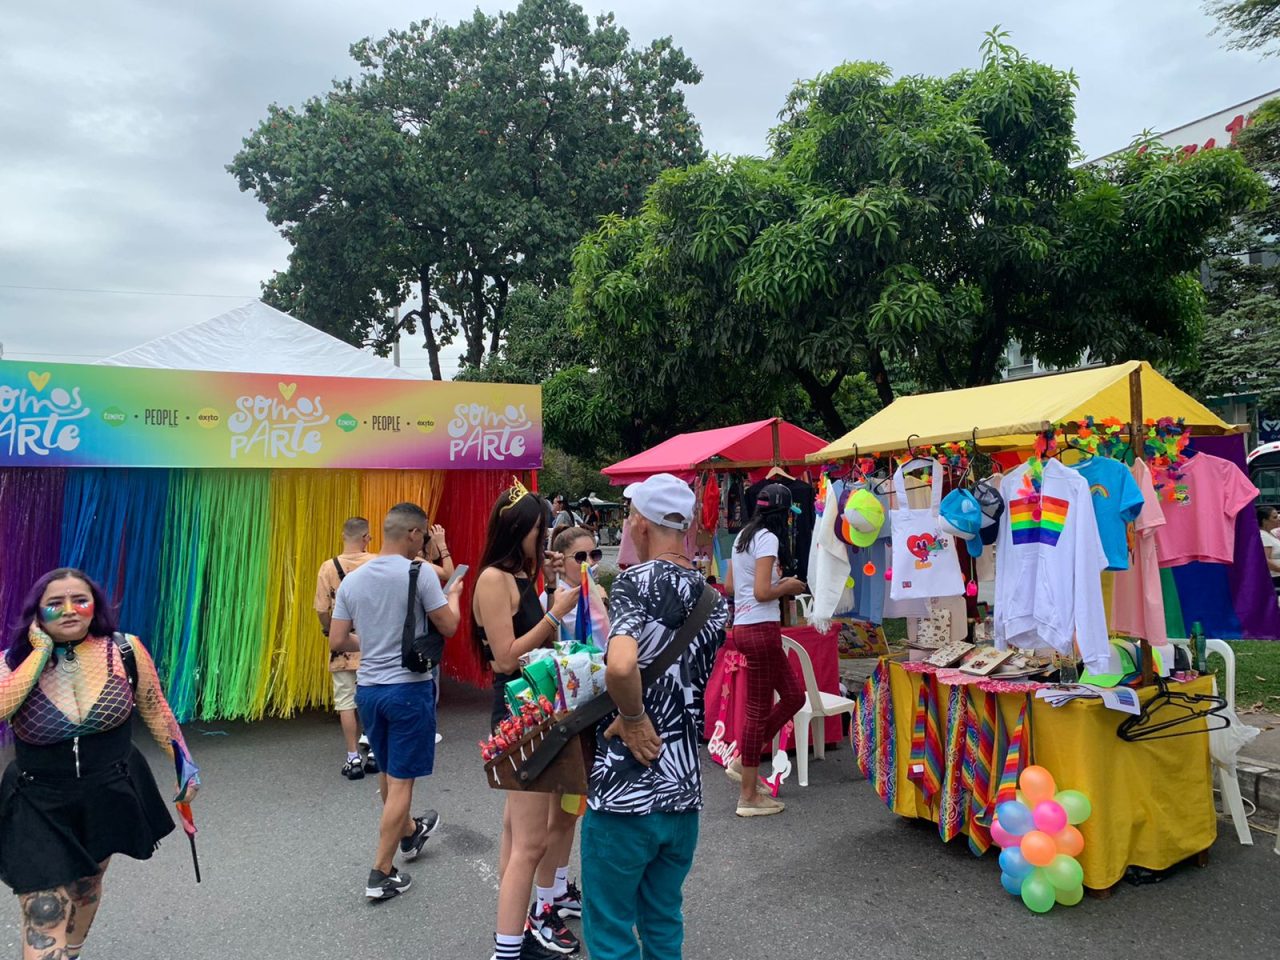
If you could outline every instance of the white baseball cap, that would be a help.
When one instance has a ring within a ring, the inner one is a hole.
[[[694,493],[687,483],[668,473],[658,473],[641,482],[629,484],[624,491],[624,496],[631,501],[633,508],[651,522],[670,528],[683,531],[688,530],[692,523],[696,500]]]

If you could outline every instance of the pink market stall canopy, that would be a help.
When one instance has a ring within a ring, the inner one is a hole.
[[[451,469],[524,470],[542,466],[542,416],[540,387],[522,385],[294,376],[0,361],[0,467],[105,467]]]

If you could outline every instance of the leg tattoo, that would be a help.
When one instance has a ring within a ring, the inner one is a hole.
[[[22,895],[20,901],[23,916],[24,938],[27,949],[23,952],[28,957],[38,955],[39,960],[65,960],[66,954],[64,946],[59,946],[60,942],[65,943],[66,926],[75,908],[68,894],[60,889],[51,891],[43,891]]]

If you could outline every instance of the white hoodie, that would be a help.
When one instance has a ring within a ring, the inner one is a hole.
[[[995,641],[1000,650],[1012,646],[1027,649],[1050,646],[1062,653],[1071,652],[1073,637],[1088,668],[1104,672],[1110,661],[1110,647],[1099,575],[1108,565],[1096,522],[1088,481],[1079,473],[1050,458],[1045,461],[1040,502],[1027,498],[1020,490],[1029,465],[1024,464],[1005,476],[1000,488],[1006,507],[999,536],[994,619]]]

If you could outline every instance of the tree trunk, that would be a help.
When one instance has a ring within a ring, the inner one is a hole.
[[[420,269],[419,276],[423,307],[419,314],[421,320],[426,348],[428,352],[430,369],[433,380],[439,381],[443,380],[440,364],[440,348],[433,329],[431,303],[431,276],[429,267]]]
[[[870,350],[868,358],[868,371],[876,388],[882,406],[887,407],[894,401],[895,397],[891,381],[879,350]]]
[[[478,268],[472,268],[470,272],[472,304],[469,317],[464,318],[466,340],[468,348],[466,357],[468,365],[478,369],[483,362],[485,352],[483,339],[485,322],[488,312],[488,306],[484,294],[485,274]]]
[[[822,418],[824,424],[833,437],[841,436],[847,432],[847,427],[834,403],[834,395],[844,375],[839,373],[830,384],[824,385],[810,372],[800,369],[794,369],[794,373],[800,385],[808,395],[812,405]]]
[[[499,350],[501,337],[505,329],[504,317],[505,313],[505,306],[509,290],[509,280],[505,277],[497,277],[495,281],[497,296],[493,317],[491,321],[491,334],[489,350],[490,356],[496,356]]]

